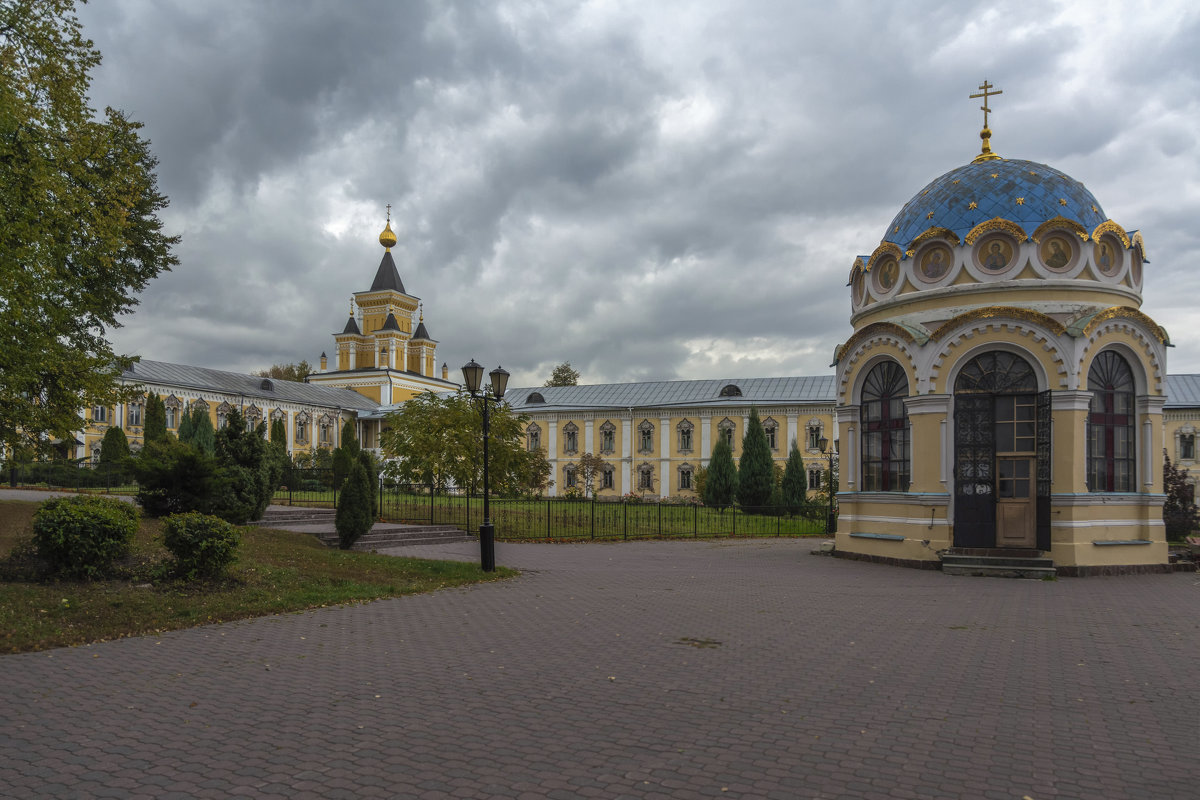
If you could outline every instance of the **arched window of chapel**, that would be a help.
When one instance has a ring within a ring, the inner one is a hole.
[[[1093,393],[1089,405],[1087,447],[1087,485],[1091,492],[1134,492],[1135,474],[1134,378],[1128,362],[1116,352],[1106,350],[1098,354],[1088,370],[1088,389]]]
[[[910,475],[908,423],[904,401],[908,394],[908,381],[903,369],[894,361],[882,361],[874,366],[867,375],[862,388],[861,422],[862,491],[907,491]]]

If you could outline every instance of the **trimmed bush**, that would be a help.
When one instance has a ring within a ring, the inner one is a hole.
[[[115,499],[91,496],[76,496],[67,498],[56,498],[43,502],[33,518],[33,540],[39,556],[47,561],[54,573],[68,578],[88,580],[104,576],[111,569],[113,562],[127,554],[138,527],[139,513],[133,505]]]
[[[211,509],[215,497],[221,494],[225,485],[214,458],[180,441],[168,439],[148,442],[134,462],[138,483],[138,502],[148,514],[155,517],[191,511],[207,511]]]
[[[164,517],[162,540],[165,547],[176,559],[176,575],[189,579],[219,577],[237,558],[240,537],[236,528],[220,518],[195,512],[191,512]]]

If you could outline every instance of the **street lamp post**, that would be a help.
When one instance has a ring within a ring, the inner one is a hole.
[[[828,451],[829,466],[827,491],[829,496],[828,510],[826,524],[826,533],[830,535],[836,533],[836,518],[834,512],[834,489],[833,466],[834,455],[838,450],[838,440],[833,441],[833,447],[829,448],[830,441],[825,437],[821,437],[818,441],[820,451],[824,454]]]
[[[504,395],[510,374],[500,366],[489,373],[490,383],[490,397],[488,389],[481,387],[483,367],[473,359],[462,367],[465,385],[470,395],[481,403],[482,409],[483,453],[483,497],[484,501],[483,520],[479,530],[482,570],[486,572],[495,571],[494,526],[490,517],[489,496],[489,405],[494,402],[498,404]]]

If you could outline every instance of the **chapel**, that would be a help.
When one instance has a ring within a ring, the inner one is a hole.
[[[984,118],[979,155],[930,182],[900,209],[869,254],[856,258],[849,274],[851,336],[835,353],[836,426],[842,466],[836,551],[847,557],[937,568],[963,560],[1031,558],[1056,568],[1059,574],[1154,570],[1168,562],[1162,515],[1167,333],[1140,309],[1146,257],[1142,236],[1110,218],[1083,183],[1046,164],[1000,156],[991,146],[988,100],[999,92],[986,82],[981,87]]]

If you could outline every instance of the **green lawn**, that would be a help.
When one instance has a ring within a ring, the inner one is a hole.
[[[204,624],[398,596],[514,576],[516,571],[500,567],[494,574],[483,573],[476,563],[429,561],[328,549],[310,535],[243,527],[240,559],[226,578],[218,581],[187,582],[159,577],[170,556],[156,539],[161,526],[157,520],[143,520],[131,555],[110,580],[85,583],[31,580],[24,565],[29,563],[11,552],[26,550],[36,503],[0,500],[0,590],[0,652],[24,652],[173,630]]]

